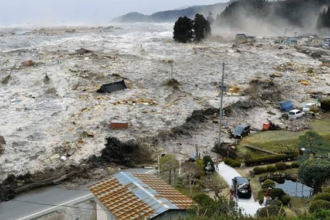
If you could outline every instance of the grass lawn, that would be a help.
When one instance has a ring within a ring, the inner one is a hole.
[[[251,155],[252,157],[256,157],[269,156],[269,154],[264,153],[257,151],[252,150],[245,148],[246,145],[250,145],[278,153],[286,151],[290,149],[296,151],[297,149],[297,145],[299,136],[304,135],[305,131],[298,132],[294,132],[282,130],[275,131],[269,131],[252,134],[246,137],[244,137],[238,146],[238,151],[240,158],[247,154]],[[321,135],[330,143],[330,113],[326,113],[322,119],[317,119],[310,123],[310,129],[317,132]]]

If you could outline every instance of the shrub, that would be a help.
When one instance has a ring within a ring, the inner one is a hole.
[[[275,183],[273,180],[269,179],[268,179],[264,181],[261,185],[263,189],[265,189],[270,188],[268,187],[274,188],[276,184]]]
[[[330,110],[330,99],[325,99],[327,100],[321,100],[320,102],[321,106],[321,109],[326,110]]]
[[[209,195],[203,194],[199,194],[195,196],[194,195],[193,200],[196,202],[201,205],[206,205],[206,204],[214,202],[213,199],[208,196]]]
[[[292,165],[287,163],[285,164],[286,168],[287,169],[293,168],[290,166]]]
[[[259,174],[267,172],[267,168],[265,167],[254,167],[253,170],[255,174]]]
[[[226,164],[232,167],[237,168],[241,166],[241,162],[230,158],[225,158],[227,159],[224,159],[225,164]]]
[[[270,172],[275,172],[277,170],[275,166],[273,165],[267,165],[267,171]]]
[[[286,164],[283,162],[279,162],[275,164],[276,169],[279,170],[285,170],[286,168]]]
[[[330,193],[330,187],[326,187],[325,189],[324,187],[323,193]]]
[[[280,207],[276,205],[271,205],[260,209],[257,214],[258,217],[266,217],[264,218],[272,216],[283,217],[285,216],[285,212],[282,207]]]
[[[282,161],[288,161],[295,160],[293,159],[297,156],[296,152],[295,154],[284,154],[271,156],[256,158],[249,160],[247,160],[244,162],[246,166],[252,166],[264,164],[274,163]]]
[[[287,194],[281,189],[279,188],[274,188],[273,190],[272,188],[270,195],[271,193],[271,198],[274,199],[277,197],[278,199]]]
[[[313,199],[313,201],[319,200],[323,200],[328,201],[330,202],[330,193],[323,192],[325,193],[320,193],[316,195]]]
[[[292,162],[291,164],[291,168],[299,168],[299,166],[300,166],[298,162]]]
[[[259,191],[258,194],[258,201],[260,205],[263,203],[265,194],[266,193],[266,189],[263,189]]]
[[[280,199],[280,200],[283,204],[284,205],[288,205],[290,203],[291,199],[292,198],[288,195],[283,195]]]
[[[329,201],[321,200],[316,200],[318,201],[314,201],[310,204],[309,208],[309,212],[312,213],[313,213],[321,209],[330,209],[330,203]]]

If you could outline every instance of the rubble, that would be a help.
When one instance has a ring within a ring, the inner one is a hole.
[[[330,62],[323,62],[301,52],[296,48],[281,45],[281,50],[268,39],[257,39],[256,46],[249,44],[238,44],[232,49],[233,41],[217,42],[209,41],[196,45],[183,45],[167,41],[172,38],[173,25],[163,24],[155,25],[152,36],[143,23],[133,27],[127,24],[123,29],[114,28],[110,33],[86,27],[75,28],[75,34],[71,33],[72,28],[56,28],[33,31],[27,35],[12,35],[4,31],[3,42],[0,46],[2,53],[0,58],[1,68],[0,112],[2,116],[0,123],[0,129],[6,140],[6,149],[0,157],[2,169],[0,181],[4,180],[10,173],[17,175],[29,173],[33,174],[46,170],[81,165],[91,156],[99,157],[103,149],[112,143],[119,148],[133,137],[138,142],[152,150],[162,148],[164,152],[176,154],[180,158],[190,158],[195,150],[191,143],[198,145],[202,154],[208,154],[218,138],[219,123],[220,90],[219,86],[220,76],[218,65],[220,60],[226,63],[225,85],[229,89],[224,93],[223,106],[226,110],[226,117],[223,118],[224,132],[240,123],[249,123],[254,130],[262,130],[263,123],[269,118],[275,124],[285,129],[287,121],[282,121],[278,103],[283,100],[290,100],[297,104],[313,99],[311,95],[324,95],[329,93],[329,84]],[[104,83],[117,82],[124,79],[128,89],[108,94],[101,94],[96,92]],[[122,120],[128,123],[129,129],[111,130],[110,126],[111,120]],[[21,61],[22,57],[35,63],[30,69],[16,66],[17,59]],[[130,40],[132,28],[140,28],[144,30],[139,33],[139,44]],[[327,57],[328,51],[319,48],[322,59]],[[103,156],[111,161],[118,162],[115,158]],[[164,61],[173,60],[173,73],[170,63]],[[303,81],[309,82],[308,86],[301,85]],[[136,161],[132,164],[125,160],[125,165],[134,165]],[[77,47],[83,49],[72,54]],[[230,140],[225,134],[224,141]],[[41,33],[54,38],[46,38]],[[140,53],[142,43],[144,53]],[[105,150],[110,154],[112,149]],[[61,159],[64,155],[66,160]]]

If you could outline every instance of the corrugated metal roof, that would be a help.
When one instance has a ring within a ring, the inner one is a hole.
[[[192,199],[187,197],[171,186],[164,181],[154,175],[146,174],[136,174],[121,172],[111,177],[102,180],[89,187],[90,191],[120,220],[129,220],[138,219],[146,217],[154,217],[167,211],[168,210],[176,210],[187,209],[191,207],[193,203]]]

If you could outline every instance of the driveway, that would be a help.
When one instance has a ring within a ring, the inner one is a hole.
[[[236,201],[238,205],[242,210],[242,211],[245,215],[249,215],[254,216],[259,208],[264,207],[255,201],[253,195],[252,196],[250,199],[245,199],[237,198]],[[232,180],[234,177],[241,176],[235,169],[227,165],[223,162],[219,164],[217,172],[218,172],[228,184],[231,188],[232,184]]]

